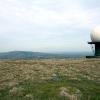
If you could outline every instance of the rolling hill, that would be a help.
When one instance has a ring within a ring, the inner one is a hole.
[[[84,57],[89,53],[84,52],[78,53],[57,53],[59,54],[53,53],[46,53],[38,52],[24,51],[12,51],[10,52],[6,52],[0,53],[0,59],[38,59],[43,58],[41,59],[55,58],[75,58]]]

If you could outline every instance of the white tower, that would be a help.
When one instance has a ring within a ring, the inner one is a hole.
[[[88,42],[88,44],[92,44],[96,47],[95,48],[94,56],[90,57],[92,56],[89,57],[89,56],[86,58],[93,58],[91,57],[99,58],[100,56],[100,26],[96,26],[98,27],[95,27],[92,31],[90,35],[92,42]]]

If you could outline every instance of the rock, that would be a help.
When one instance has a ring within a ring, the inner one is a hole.
[[[61,87],[60,90],[60,96],[68,98],[68,100],[79,100],[77,99],[81,97],[81,91],[75,88],[76,89],[69,87]]]
[[[60,90],[60,96],[69,97],[70,97],[70,96],[66,87],[61,87]]]
[[[23,96],[25,93],[24,89],[20,87],[19,88],[15,87],[13,87],[10,91],[9,89],[9,94],[13,96]]]
[[[33,95],[31,94],[26,94],[26,96],[24,97],[31,99],[33,98]]]

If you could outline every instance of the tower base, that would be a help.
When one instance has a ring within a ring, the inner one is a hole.
[[[86,56],[86,58],[100,58],[100,56]]]

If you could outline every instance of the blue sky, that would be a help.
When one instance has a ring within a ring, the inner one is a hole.
[[[98,25],[100,25],[100,0],[0,0],[0,52],[19,50],[45,52],[68,52],[91,51],[90,47],[87,43],[87,41],[90,41],[90,33],[93,28]]]

